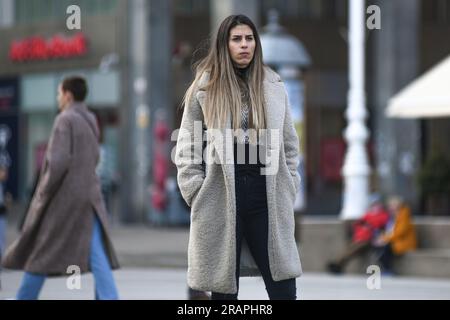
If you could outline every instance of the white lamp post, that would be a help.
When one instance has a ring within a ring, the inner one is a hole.
[[[365,15],[365,0],[351,0],[349,10],[349,79],[348,108],[346,112],[346,117],[349,122],[344,135],[347,142],[347,151],[343,168],[344,184],[343,207],[340,215],[341,219],[347,220],[356,219],[362,216],[367,207],[369,190],[368,185],[368,177],[370,173],[370,169],[366,152],[366,144],[369,134],[368,130],[365,125],[365,120],[367,116],[367,112],[365,106],[365,86],[364,69],[365,61],[364,57]]]

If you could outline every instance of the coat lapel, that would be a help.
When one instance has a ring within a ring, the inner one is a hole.
[[[278,162],[281,145],[283,131],[282,128],[284,113],[284,99],[283,95],[279,94],[279,87],[274,83],[270,77],[264,80],[264,95],[267,108],[267,124],[266,124],[268,133],[266,140],[266,157],[270,157],[270,166],[276,166],[275,172],[271,167],[266,174],[266,187],[269,213],[276,209],[272,206],[275,202],[272,198],[274,194],[276,172],[278,172]],[[272,138],[277,138],[273,140]]]
[[[234,153],[233,142],[231,132],[229,129],[231,129],[231,117],[228,113],[225,128],[220,130],[222,139],[217,139],[217,137],[213,137],[211,142],[212,146],[216,151],[217,156],[219,157],[225,178],[228,186],[234,186],[234,163],[233,165]],[[202,112],[204,109],[204,103],[206,96],[206,91],[198,91],[196,95],[200,105]],[[234,196],[234,188],[231,188],[231,190]],[[227,147],[225,149],[225,144]],[[223,152],[225,150],[228,152]]]

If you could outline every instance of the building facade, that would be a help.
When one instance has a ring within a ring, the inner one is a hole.
[[[45,1],[41,0],[0,0],[0,125],[8,126],[11,138],[7,142],[12,162],[12,173],[9,183],[17,199],[25,201],[38,169],[56,111],[56,91],[58,82],[66,75],[76,73],[85,75],[90,84],[89,107],[96,112],[102,129],[103,143],[113,151],[112,170],[118,186],[116,213],[123,221],[142,222],[148,217],[146,211],[152,210],[151,196],[143,182],[151,187],[153,167],[152,151],[154,138],[151,131],[158,108],[167,110],[167,123],[171,131],[179,126],[182,114],[179,108],[184,93],[192,78],[192,63],[207,53],[208,41],[218,24],[226,15],[239,12],[249,15],[261,29],[267,22],[267,12],[274,7],[281,15],[281,23],[289,33],[301,40],[314,63],[304,75],[306,133],[302,140],[306,149],[307,199],[306,214],[337,215],[341,209],[342,185],[341,169],[345,152],[343,136],[348,87],[347,0],[263,0],[259,1],[213,0],[195,0],[149,1],[145,17],[149,31],[142,36],[148,38],[145,73],[149,89],[144,98],[149,107],[149,128],[145,139],[138,143],[148,144],[149,163],[139,185],[130,173],[134,171],[136,161],[136,95],[134,84],[138,56],[130,52],[132,23],[130,4],[124,0]],[[400,193],[413,203],[415,212],[426,213],[427,207],[416,176],[428,156],[436,152],[450,156],[450,148],[446,139],[450,132],[449,119],[423,120],[390,120],[383,115],[388,98],[450,53],[450,0],[396,0],[394,5],[382,0],[366,2],[381,7],[382,29],[367,31],[367,105],[370,116],[367,122],[371,135],[367,148],[372,167],[371,188],[387,194]],[[71,3],[81,7],[81,30],[67,30],[66,21],[70,15],[65,10]],[[176,168],[172,163],[169,168],[169,176],[176,177]],[[34,48],[29,54],[20,48]]]

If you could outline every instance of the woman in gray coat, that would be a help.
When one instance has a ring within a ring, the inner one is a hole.
[[[294,235],[294,201],[300,186],[300,178],[297,168],[299,161],[299,140],[293,125],[285,87],[279,76],[269,68],[263,65],[261,45],[257,30],[249,17],[234,14],[223,21],[207,57],[198,64],[195,78],[185,95],[183,116],[177,142],[175,161],[178,171],[177,177],[182,196],[191,209],[191,221],[188,251],[188,285],[196,290],[212,291],[212,299],[237,299],[240,276],[262,275],[270,299],[296,299],[296,278],[302,273],[299,255]]]
[[[85,79],[78,77],[70,77],[63,80],[58,89],[58,101],[60,112],[55,121],[48,146],[40,178],[29,209],[20,235],[6,251],[3,264],[6,268],[24,270],[25,272],[20,289],[17,294],[17,299],[37,299],[43,284],[47,276],[75,276],[88,271],[92,271],[95,279],[95,295],[97,299],[117,299],[118,295],[111,269],[116,269],[119,265],[109,236],[107,216],[101,193],[100,183],[95,171],[99,156],[99,148],[98,141],[99,133],[95,117],[83,103],[88,91]]]

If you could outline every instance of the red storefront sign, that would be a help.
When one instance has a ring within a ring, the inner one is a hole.
[[[80,32],[71,37],[64,37],[60,35],[56,35],[48,39],[45,39],[40,36],[36,36],[20,40],[16,40],[11,43],[9,50],[9,56],[11,61],[15,62],[38,61],[54,59],[64,59],[82,56],[86,54],[88,50],[88,42],[86,36]]]

